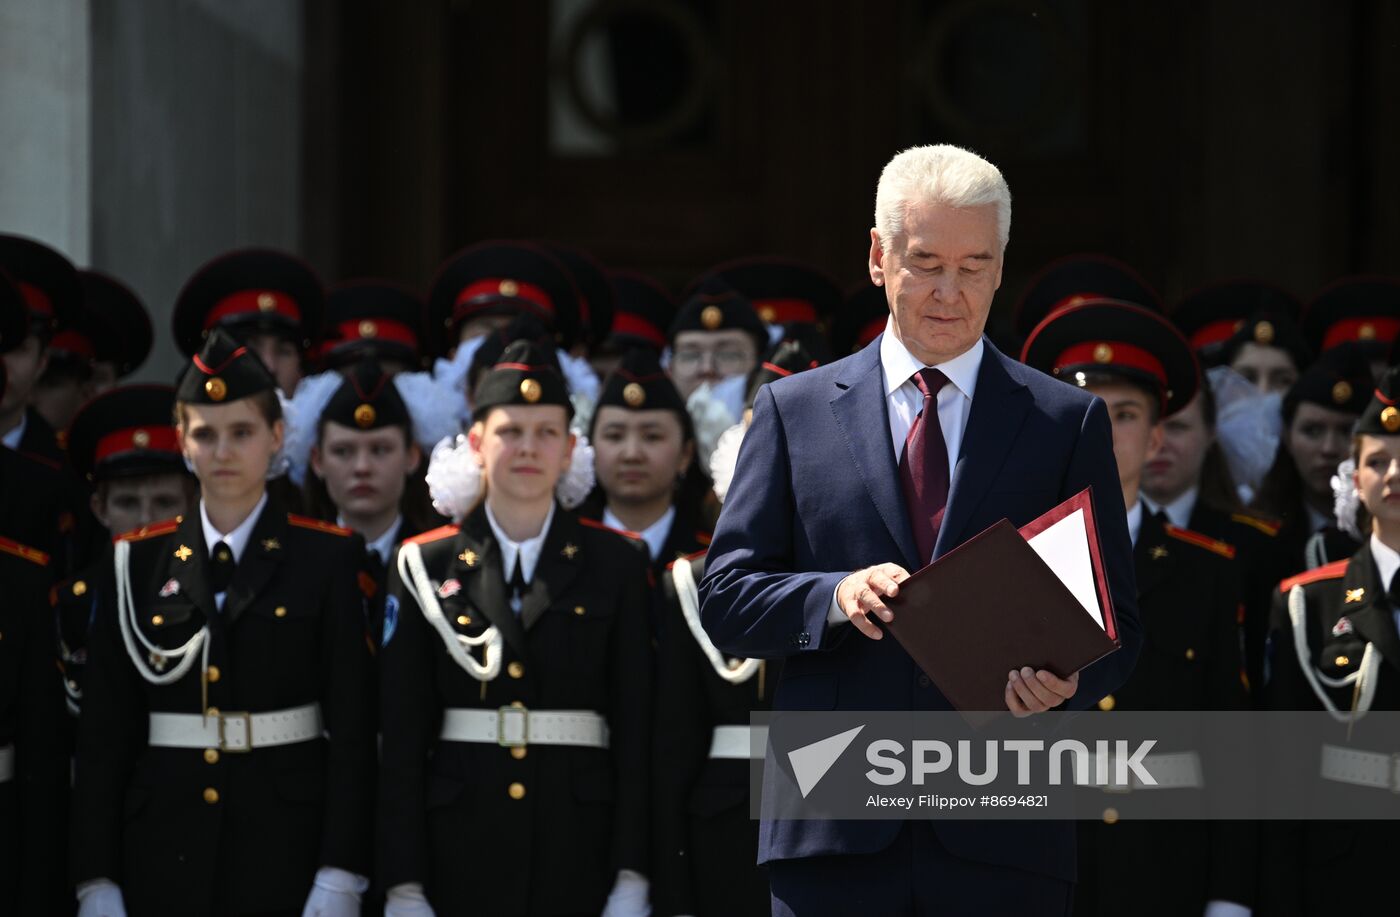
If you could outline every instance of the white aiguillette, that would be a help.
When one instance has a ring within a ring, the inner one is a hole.
[[[898,597],[886,600],[896,618],[887,628],[956,709],[965,712],[1006,712],[1004,693],[1008,671],[1026,666],[1049,670],[1064,678],[1119,648],[1120,643],[1094,519],[1091,489],[1086,489],[1017,531],[1008,520],[1000,521],[917,572],[901,585]]]

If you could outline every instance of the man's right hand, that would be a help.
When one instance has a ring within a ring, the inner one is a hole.
[[[869,638],[877,640],[883,638],[883,630],[871,619],[872,615],[887,624],[893,620],[893,613],[884,603],[883,598],[897,596],[900,584],[910,576],[908,571],[896,564],[884,563],[857,571],[844,578],[838,585],[835,596],[835,601],[839,609],[860,632]]]

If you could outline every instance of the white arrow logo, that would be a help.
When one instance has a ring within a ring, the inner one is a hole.
[[[801,794],[804,799],[829,770],[864,728],[863,725],[795,749],[789,752],[789,760],[794,772]]]

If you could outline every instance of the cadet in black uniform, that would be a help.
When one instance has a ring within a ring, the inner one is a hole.
[[[1362,717],[1369,710],[1400,710],[1400,641],[1394,617],[1400,609],[1400,411],[1400,369],[1391,369],[1381,381],[1357,425],[1352,448],[1357,467],[1353,482],[1369,520],[1366,542],[1350,557],[1319,567],[1283,582],[1275,595],[1270,644],[1270,677],[1265,690],[1271,710],[1327,710],[1338,720],[1333,744],[1324,745],[1320,755],[1321,778],[1360,786],[1377,795],[1378,806],[1392,806],[1396,788],[1393,737],[1388,733],[1377,734]],[[1335,912],[1340,898],[1356,911],[1377,913],[1393,911],[1396,898],[1391,881],[1397,832],[1393,821],[1276,823],[1265,833],[1260,915],[1309,915]]]
[[[440,506],[448,505],[458,523],[411,539],[400,546],[391,574],[381,661],[383,743],[380,790],[379,863],[390,914],[641,914],[646,910],[647,814],[652,662],[645,618],[647,559],[636,541],[581,518],[554,498],[571,462],[570,401],[548,349],[515,341],[476,387],[476,422],[456,452],[438,456],[430,473]]]
[[[667,345],[666,332],[674,318],[676,307],[671,295],[652,279],[639,273],[624,271],[611,271],[608,275],[613,291],[610,331],[591,350],[591,365],[601,378],[606,377],[617,365],[623,353],[638,347],[650,350],[659,357]]]
[[[288,513],[266,491],[265,479],[285,433],[272,377],[252,352],[216,328],[176,389],[179,441],[203,489],[198,512],[124,534],[115,544],[116,608],[98,608],[91,638],[78,745],[74,827],[77,888],[81,915],[142,914],[295,914],[356,915],[370,869],[375,726],[371,664],[361,587],[362,540],[345,529]]]
[[[186,470],[174,422],[175,389],[171,386],[135,385],[111,390],[87,403],[74,418],[69,437],[69,456],[76,472],[93,488],[92,511],[108,537],[187,513],[197,500],[197,482]],[[53,595],[68,709],[76,717],[80,711],[89,632],[98,607],[115,608],[115,595],[111,551],[103,551],[74,576],[59,584]]]
[[[1091,391],[1106,401],[1113,427],[1115,453],[1134,546],[1140,614],[1147,638],[1135,671],[1120,690],[1099,700],[1100,710],[1228,710],[1246,707],[1238,618],[1240,610],[1239,581],[1233,562],[1235,547],[1146,513],[1138,491],[1146,458],[1161,434],[1157,419],[1181,409],[1196,394],[1200,375],[1188,343],[1165,319],[1140,307],[1108,300],[1090,300],[1055,312],[1032,332],[1021,358],[1028,364]],[[1077,914],[1118,914],[1129,899],[1136,914],[1203,914],[1208,904],[1231,902],[1245,914],[1253,896],[1253,848],[1248,827],[1192,822],[1117,824],[1117,812],[1109,806],[1102,822],[1080,823],[1080,871],[1075,910]],[[1169,778],[1174,785],[1192,786],[1190,762],[1178,757],[1174,766],[1186,772]],[[1195,760],[1195,786],[1202,786],[1199,759]],[[1094,494],[1097,500],[1114,499],[1114,494]]]
[[[1263,393],[1273,392],[1284,393],[1311,362],[1312,354],[1297,324],[1302,304],[1292,295],[1270,284],[1249,280],[1230,280],[1211,284],[1188,293],[1172,310],[1169,317],[1188,339],[1203,367],[1229,366]]]
[[[49,554],[14,537],[15,527],[35,524],[6,506],[0,517],[0,625],[0,913],[39,917],[63,912],[64,838],[62,820],[67,782],[61,731],[62,702],[53,649],[52,628],[46,597],[52,581]],[[12,287],[7,298],[0,289],[0,353],[28,336],[28,317]],[[0,397],[6,388],[5,364],[0,361]],[[24,467],[5,461],[0,467],[5,473]],[[33,475],[25,474],[24,486],[33,487]],[[13,462],[28,464],[16,455]]]
[[[619,365],[604,381],[592,419],[589,439],[594,448],[599,490],[594,513],[607,526],[636,533],[647,545],[654,577],[659,578],[672,561],[693,553],[709,544],[709,534],[699,523],[700,503],[710,483],[698,465],[694,425],[683,401],[653,352],[638,348],[625,354]]]
[[[339,284],[327,291],[324,338],[320,348],[319,363],[323,369],[344,370],[366,359],[373,360],[391,374],[421,368],[424,358],[422,342],[426,305],[417,293],[389,281],[364,279]]]
[[[653,819],[656,851],[652,902],[658,917],[674,915],[757,915],[770,913],[771,901],[766,871],[757,866],[758,822],[749,817],[749,761],[751,748],[763,748],[750,734],[750,712],[771,709],[772,693],[781,673],[782,660],[736,659],[724,656],[713,645],[700,624],[697,586],[706,560],[703,551],[670,564],[661,579],[662,600],[655,742]],[[786,342],[751,376],[748,405],[763,384],[816,365],[799,342]]]

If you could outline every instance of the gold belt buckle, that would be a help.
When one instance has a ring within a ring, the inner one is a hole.
[[[509,748],[525,747],[528,742],[528,711],[525,707],[507,706],[498,707],[497,732],[497,742],[500,747]],[[521,737],[517,742],[506,738],[506,717],[512,714],[520,715],[521,721],[520,731]]]
[[[251,720],[251,715],[248,711],[234,712],[226,712],[222,711],[217,715],[218,725],[219,749],[227,753],[249,753],[253,748],[253,740]],[[228,718],[242,717],[244,725],[243,735],[244,743],[243,747],[231,746],[227,743],[226,725]]]

